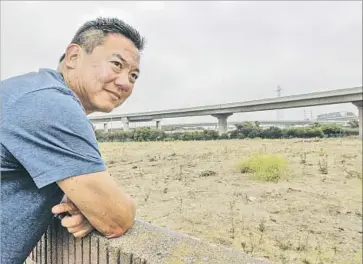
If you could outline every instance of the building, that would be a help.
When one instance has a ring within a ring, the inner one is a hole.
[[[343,121],[358,120],[358,118],[354,113],[345,111],[342,111],[338,112],[334,112],[322,114],[317,116],[317,121]]]

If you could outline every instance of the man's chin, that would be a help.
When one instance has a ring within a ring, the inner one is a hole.
[[[97,112],[108,113],[110,113],[118,107],[124,103],[122,102],[118,104],[117,105],[109,103],[110,104],[99,104],[97,108],[98,109]]]
[[[104,106],[98,107],[98,112],[106,113],[110,113],[117,107],[108,105],[106,106],[105,104]]]

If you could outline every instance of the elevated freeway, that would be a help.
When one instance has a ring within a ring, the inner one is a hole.
[[[359,117],[359,125],[361,139],[363,134],[362,129],[362,119],[363,91],[362,86],[349,88],[341,89],[310,93],[304,94],[256,100],[223,104],[184,108],[135,113],[118,114],[114,115],[90,116],[91,123],[104,123],[106,131],[109,122],[116,121],[122,121],[125,130],[129,129],[129,122],[142,122],[156,120],[156,126],[160,128],[161,119],[168,118],[172,118],[192,116],[203,116],[210,115],[218,119],[218,129],[220,134],[227,132],[227,119],[234,113],[264,111],[269,110],[284,109],[335,104],[348,103],[352,103],[358,107]]]

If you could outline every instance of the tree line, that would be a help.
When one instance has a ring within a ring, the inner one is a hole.
[[[322,124],[316,123],[313,125],[305,127],[292,127],[284,128],[274,127],[262,128],[258,122],[245,122],[235,125],[236,129],[220,136],[217,131],[213,130],[194,131],[176,132],[170,133],[160,130],[153,129],[149,127],[142,127],[127,131],[116,131],[105,133],[96,130],[96,137],[99,142],[113,142],[117,141],[121,142],[134,141],[172,141],[179,140],[184,141],[207,140],[232,139],[251,139],[255,138],[268,139],[308,138],[318,138],[356,136],[360,135],[356,124],[353,120],[348,128],[335,124]]]

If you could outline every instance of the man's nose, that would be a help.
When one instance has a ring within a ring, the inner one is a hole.
[[[123,92],[129,93],[132,88],[132,84],[130,82],[128,74],[124,73],[123,74],[119,74],[115,81],[115,83],[118,89],[119,89]]]

